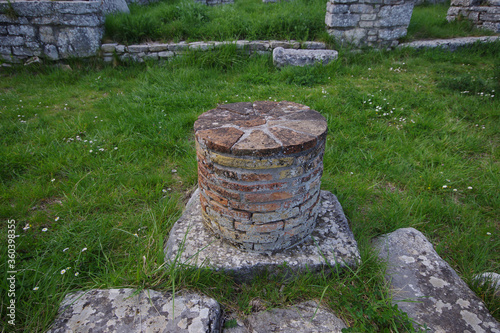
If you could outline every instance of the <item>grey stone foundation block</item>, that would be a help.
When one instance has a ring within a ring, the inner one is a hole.
[[[67,295],[62,302],[56,319],[48,332],[52,333],[75,332],[83,333],[98,332],[117,332],[121,333],[144,332],[194,332],[207,333],[212,332],[216,333],[220,332],[220,318],[221,312],[219,304],[214,299],[192,293],[177,294],[174,299],[170,293],[162,293],[151,290],[117,289],[104,290],[100,289],[81,291]]]
[[[274,254],[259,253],[241,250],[216,237],[203,226],[201,212],[201,208],[198,188],[192,196],[187,205],[184,213],[174,225],[171,230],[165,246],[165,261],[170,264],[175,262],[200,267],[205,267],[218,271],[224,271],[233,275],[237,281],[249,281],[257,274],[267,269],[271,274],[292,274],[305,271],[319,271],[324,269],[328,272],[335,267],[355,266],[360,260],[357,244],[349,227],[341,206],[337,199],[331,192],[321,191],[321,201],[320,210],[315,228],[311,235],[302,243],[290,249]]]
[[[482,302],[460,278],[457,274],[435,251],[431,243],[418,230],[411,228],[402,228],[378,238],[374,241],[375,248],[379,251],[379,257],[389,263],[385,278],[390,281],[393,299],[396,304],[420,325],[426,325],[430,332],[481,332],[500,333],[500,325],[490,314]]]
[[[329,62],[338,58],[338,52],[334,50],[312,50],[298,49],[300,50],[292,49],[285,49],[281,47],[278,47],[273,50],[273,63],[278,67],[282,67],[288,65],[295,66],[299,66],[312,65],[316,63],[321,63],[324,65],[328,64]]]
[[[418,49],[433,48],[439,48],[446,49],[452,51],[456,50],[460,47],[464,47],[476,43],[485,43],[494,42],[500,40],[500,36],[488,36],[484,37],[464,37],[449,39],[441,39],[425,41],[417,41],[409,43],[404,43],[399,45],[398,47],[409,47]]]
[[[307,301],[285,309],[274,309],[258,312],[251,315],[244,320],[242,326],[224,330],[224,333],[245,333],[249,332],[256,333],[266,333],[270,332],[283,333],[340,333],[342,329],[346,327],[343,321],[327,309],[323,308],[313,301]]]

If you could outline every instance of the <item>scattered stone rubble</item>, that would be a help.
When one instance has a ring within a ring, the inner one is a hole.
[[[483,303],[460,278],[457,274],[435,251],[431,243],[418,231],[412,228],[402,228],[376,239],[374,243],[381,259],[388,262],[386,278],[390,284],[392,291],[393,302],[419,324],[428,326],[430,332],[483,332],[500,333],[500,325],[490,314]]]
[[[341,43],[351,44],[356,47],[369,46],[380,48],[394,47],[398,45],[398,39],[406,35],[414,5],[414,0],[330,0],[327,4],[327,12],[325,17],[325,21],[329,34],[333,36]]]
[[[452,0],[447,13],[447,21],[453,21],[459,19],[462,17],[470,20],[479,28],[490,30],[497,33],[500,32],[500,0]]]

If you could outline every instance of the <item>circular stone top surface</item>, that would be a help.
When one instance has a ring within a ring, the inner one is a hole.
[[[325,119],[320,113],[300,104],[286,101],[279,102],[265,101],[258,101],[253,103],[244,102],[221,105],[200,115],[194,126],[196,138],[199,142],[204,144],[210,149],[218,152],[231,154],[239,156],[268,156],[281,153],[286,154],[292,154],[304,151],[315,146],[318,141],[325,138],[327,130],[327,124]]]

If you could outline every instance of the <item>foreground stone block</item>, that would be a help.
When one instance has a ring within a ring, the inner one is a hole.
[[[206,267],[217,271],[221,270],[233,274],[237,281],[249,281],[257,274],[266,269],[273,274],[290,274],[307,271],[329,270],[348,266],[355,266],[360,259],[356,241],[349,227],[341,206],[337,199],[331,192],[321,191],[319,212],[315,228],[310,236],[302,243],[294,247],[275,254],[271,254],[251,252],[241,250],[216,237],[204,227],[202,220],[199,189],[192,196],[187,205],[184,213],[171,229],[165,248],[165,261],[170,264],[175,262],[200,267]]]
[[[325,50],[285,49],[281,47],[278,47],[273,50],[273,63],[278,67],[282,67],[287,65],[294,66],[299,66],[312,65],[316,63],[320,63],[325,65],[334,60],[338,58],[338,52],[334,50]]]
[[[283,333],[339,333],[346,327],[343,321],[330,311],[320,306],[314,301],[310,301],[301,303],[285,309],[273,309],[252,314],[244,320],[244,325],[239,327],[224,330],[224,333],[244,333],[248,332],[259,333],[266,333],[270,332]]]
[[[133,289],[111,289],[107,290],[96,289],[87,291],[80,291],[66,296],[61,305],[57,318],[48,333],[77,332],[117,332],[121,333],[144,332],[186,332],[215,333],[220,332],[220,318],[221,312],[219,304],[213,299],[193,293],[178,294],[173,298],[171,294],[158,292],[151,290],[138,291]]]
[[[490,314],[482,302],[459,277],[456,273],[435,251],[431,243],[418,231],[412,228],[404,228],[383,236],[375,240],[374,245],[379,252],[379,257],[388,262],[387,279],[391,285],[393,300],[396,304],[420,325],[427,325],[429,332],[500,332],[500,325]]]

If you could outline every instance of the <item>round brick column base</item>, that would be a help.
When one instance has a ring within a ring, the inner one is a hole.
[[[318,211],[320,180],[323,169],[322,159],[324,151],[327,128],[325,117],[306,106],[289,102],[272,102],[264,101],[252,103],[237,103],[220,106],[201,115],[195,123],[195,131],[198,166],[198,174],[203,221],[212,232],[221,236],[239,248],[261,252],[278,251],[294,246],[302,241],[313,231]]]

